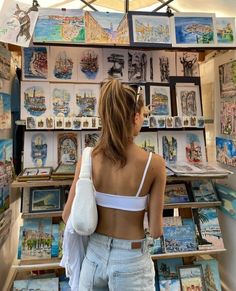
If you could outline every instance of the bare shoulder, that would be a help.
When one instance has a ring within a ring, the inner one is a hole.
[[[151,162],[151,166],[152,172],[153,170],[156,174],[156,175],[160,174],[164,172],[165,174],[166,168],[166,163],[164,159],[158,154],[153,154]]]

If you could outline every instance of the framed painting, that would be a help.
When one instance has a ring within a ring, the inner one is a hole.
[[[85,147],[94,147],[97,143],[99,140],[100,136],[100,132],[96,131],[84,131],[81,133],[82,145],[81,143],[82,152]]]
[[[10,129],[11,127],[11,96],[8,94],[1,92],[0,93],[0,129]]]
[[[170,25],[169,16],[165,13],[161,13],[139,12],[129,12],[128,15],[129,19],[130,31],[130,41],[131,45],[144,46],[154,46],[158,45],[169,46],[171,45],[171,38]]]
[[[45,46],[40,46],[42,47],[33,47],[23,48],[22,51],[22,69],[23,67],[22,78],[23,80],[44,81],[48,79],[49,57],[49,48]]]
[[[192,77],[199,77],[199,66],[198,62],[199,58],[199,53],[197,52],[190,52],[184,51],[182,52],[177,52],[176,55],[176,74],[177,76]]]
[[[235,28],[235,18],[233,17],[216,17],[216,26],[217,38],[217,42],[219,46],[235,46],[235,39],[236,35]]]
[[[98,83],[102,81],[103,79],[103,58],[102,49],[98,48],[94,48],[90,47],[92,48],[77,48],[78,68],[78,81],[81,82],[87,82]]]
[[[33,213],[38,212],[44,212],[61,211],[63,206],[63,202],[62,200],[63,196],[62,189],[60,188],[46,188],[43,187],[39,188],[31,188],[30,191],[30,198],[29,211]]]
[[[26,167],[28,168],[24,168],[20,174],[18,175],[17,179],[18,181],[35,180],[46,180],[50,178],[52,171],[52,167]]]
[[[44,8],[40,8],[39,13],[38,19],[34,31],[33,42],[38,43],[73,43],[85,43],[85,30],[84,11],[81,9],[58,9]]]
[[[50,81],[72,82],[76,82],[77,80],[77,70],[78,66],[77,59],[77,49],[74,47],[66,47],[54,46],[50,46],[50,62],[49,73]]]
[[[157,133],[144,132],[140,132],[138,136],[136,136],[134,140],[135,144],[139,146],[141,148],[148,152],[158,153],[158,152]]]
[[[0,78],[2,78],[6,80],[10,80],[10,74],[11,56],[11,52],[4,48],[5,47],[0,47],[0,59],[1,67],[0,74]]]
[[[195,290],[207,291],[205,285],[203,273],[201,265],[187,265],[183,266],[179,266],[178,268],[178,272],[182,291]]]
[[[223,98],[231,98],[235,96],[236,94],[236,60],[234,60],[227,63],[223,64],[219,66],[219,75],[220,93],[220,97]]]
[[[207,47],[216,45],[216,41],[217,39],[216,35],[215,22],[215,14],[201,13],[176,13],[170,18],[171,22],[172,42],[173,47]]]
[[[198,85],[196,85],[189,83],[176,83],[176,93],[177,111],[177,115],[181,117],[188,116],[188,117],[193,116],[202,116],[202,110],[201,103],[200,90]]]
[[[21,120],[26,120],[27,117],[42,117],[51,115],[51,107],[49,93],[49,83],[47,82],[31,82],[25,81],[21,83]]]
[[[175,52],[170,52],[162,50],[152,51],[153,63],[153,80],[154,82],[163,83],[169,83],[169,77],[172,76],[176,76],[176,61]]]
[[[222,138],[220,137],[216,137],[216,160],[221,163],[229,166],[236,167],[236,140]]]
[[[152,115],[165,116],[171,116],[171,102],[170,89],[168,86],[150,85],[149,87],[150,97],[151,113]]]
[[[90,11],[86,11],[85,14],[86,41],[87,44],[104,44],[129,45],[129,30],[128,25],[127,14],[123,13],[106,12]]]

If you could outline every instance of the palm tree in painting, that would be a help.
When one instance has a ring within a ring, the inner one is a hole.
[[[203,209],[193,209],[193,215],[194,219],[197,229],[197,235],[198,243],[199,245],[208,244],[212,244],[206,240],[202,237],[201,228],[201,223],[207,223],[209,220],[208,216],[205,214]]]

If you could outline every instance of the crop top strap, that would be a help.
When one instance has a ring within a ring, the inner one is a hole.
[[[140,185],[136,195],[137,198],[139,196],[142,189],[143,185],[147,172],[149,166],[151,161],[152,156],[152,152],[150,152],[149,155],[144,171]]]

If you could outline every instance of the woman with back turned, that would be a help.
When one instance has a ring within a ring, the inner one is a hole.
[[[136,145],[133,140],[138,134],[143,123],[144,105],[143,97],[130,87],[123,85],[117,79],[111,79],[102,85],[99,103],[99,114],[102,123],[101,138],[92,153],[92,174],[94,186],[96,190],[96,197],[98,212],[98,223],[95,233],[90,236],[85,258],[82,265],[80,276],[79,291],[100,290],[123,291],[129,290],[146,291],[155,291],[154,277],[155,273],[153,263],[148,253],[143,224],[145,209],[148,211],[150,235],[154,238],[158,238],[162,233],[162,221],[163,199],[166,180],[165,163],[162,157],[156,154],[148,153]],[[64,221],[68,220],[75,191],[76,184],[80,171],[80,162],[78,162],[75,176],[63,214]]]

